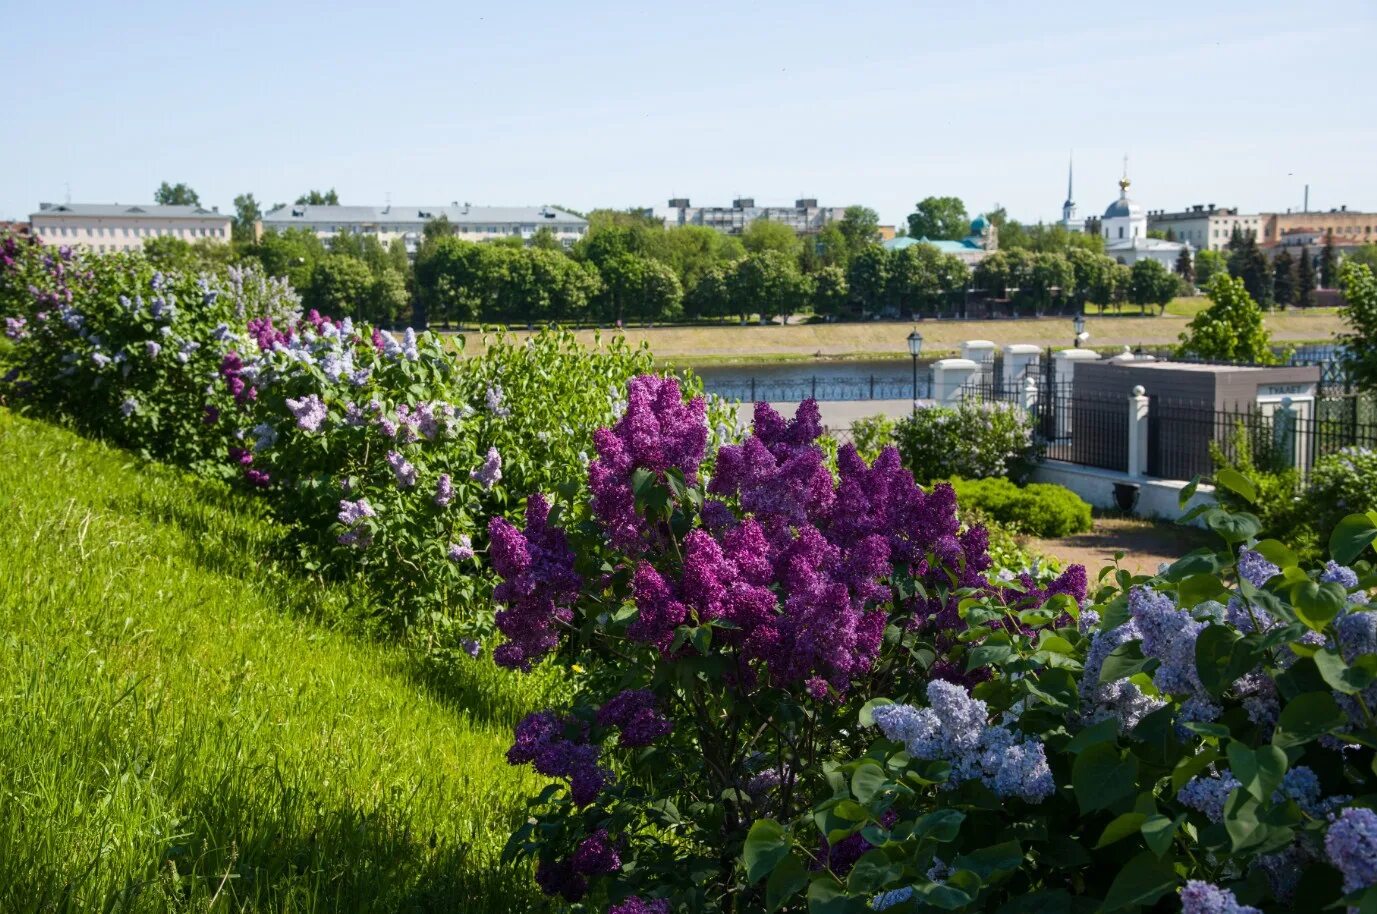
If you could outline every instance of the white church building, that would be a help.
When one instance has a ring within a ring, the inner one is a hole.
[[[1131,265],[1141,259],[1155,259],[1169,270],[1174,270],[1182,249],[1194,254],[1191,244],[1148,237],[1148,222],[1146,210],[1128,197],[1127,192],[1131,183],[1126,172],[1119,182],[1120,197],[1109,205],[1100,221],[1100,233],[1104,240],[1106,254],[1120,263]],[[1067,199],[1063,205],[1062,226],[1073,232],[1085,232],[1085,222],[1076,219],[1076,207],[1072,191],[1071,174],[1069,170]]]

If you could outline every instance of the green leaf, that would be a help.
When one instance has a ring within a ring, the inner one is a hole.
[[[1211,694],[1219,696],[1241,676],[1253,669],[1258,659],[1255,650],[1231,627],[1218,624],[1211,624],[1201,631],[1195,643],[1195,656],[1198,675],[1202,683]]]
[[[1125,838],[1138,833],[1148,817],[1140,812],[1129,812],[1120,815],[1110,822],[1103,831],[1095,847],[1097,849],[1107,846]]]
[[[1194,496],[1200,483],[1201,477],[1197,475],[1191,479],[1187,485],[1182,488],[1178,496],[1178,507],[1183,509]]]
[[[892,700],[885,698],[876,698],[868,701],[861,708],[859,714],[859,722],[861,726],[869,727],[874,726],[873,711],[876,707],[883,705],[892,704]]]
[[[1227,753],[1233,775],[1238,779],[1245,790],[1260,802],[1266,803],[1281,783],[1288,766],[1287,755],[1274,745],[1265,745],[1255,750],[1250,749],[1238,741],[1234,740],[1229,743]]]
[[[790,853],[771,873],[766,883],[766,899],[767,909],[772,912],[778,910],[782,905],[807,886],[809,878],[808,872],[802,863]]]
[[[1007,841],[1002,843],[979,849],[970,853],[957,856],[952,862],[953,869],[972,871],[985,880],[996,873],[1016,870],[1022,864],[1023,854],[1021,846],[1017,841]]]
[[[1329,692],[1308,692],[1291,699],[1281,712],[1273,740],[1275,746],[1284,749],[1303,744],[1347,725],[1347,718]]]
[[[1366,514],[1351,514],[1342,519],[1331,534],[1329,545],[1331,555],[1336,562],[1347,565],[1356,559],[1377,537],[1377,524],[1372,517]]]
[[[1147,817],[1141,825],[1141,832],[1147,845],[1159,858],[1163,856],[1171,846],[1176,831],[1184,817],[1179,817],[1174,820],[1162,815],[1158,814]]]
[[[947,843],[955,840],[965,819],[965,813],[959,810],[950,808],[942,808],[920,817],[914,825],[912,835],[919,838],[930,837],[940,843]]]
[[[1178,878],[1175,869],[1169,861],[1161,860],[1151,852],[1144,851],[1128,861],[1116,876],[1107,893],[1102,911],[1109,912],[1136,906],[1149,906],[1177,886]]]
[[[1072,785],[1082,813],[1107,808],[1119,800],[1136,793],[1137,760],[1131,755],[1125,757],[1112,743],[1099,743],[1083,751],[1075,760],[1072,770]]]
[[[810,914],[844,914],[852,908],[846,889],[832,877],[822,877],[814,880],[809,886],[808,897]]]
[[[1100,682],[1106,683],[1129,677],[1143,670],[1147,663],[1139,640],[1131,640],[1117,646],[1105,659],[1101,667]]]
[[[876,848],[869,851],[859,858],[846,879],[849,892],[856,894],[871,894],[900,879],[904,873],[902,861],[891,859],[883,849]]]
[[[1319,583],[1307,581],[1293,585],[1290,589],[1290,598],[1296,616],[1312,630],[1321,631],[1343,610],[1347,597],[1345,589],[1336,582]]]
[[[747,880],[753,884],[768,875],[789,853],[789,846],[785,831],[781,825],[770,819],[756,821],[752,826],[744,844],[743,855],[747,870]]]
[[[1313,653],[1312,658],[1325,682],[1337,691],[1347,694],[1355,694],[1365,689],[1377,679],[1377,655],[1368,654],[1358,657],[1352,665],[1346,664],[1338,653],[1327,649]]]
[[[1257,504],[1257,489],[1251,480],[1233,468],[1225,467],[1216,473],[1214,479],[1215,484],[1234,492],[1251,504]]]
[[[921,898],[926,905],[944,910],[958,910],[967,906],[973,899],[972,895],[953,886],[934,883],[929,883],[923,886],[914,886],[916,898]]]
[[[1110,717],[1100,721],[1086,728],[1076,735],[1067,745],[1064,751],[1073,754],[1078,754],[1095,745],[1107,742],[1112,743],[1117,740],[1120,722],[1117,718]]]
[[[1299,565],[1299,558],[1295,552],[1286,545],[1275,539],[1266,539],[1251,547],[1268,560],[1282,569],[1290,568]]]
[[[870,804],[875,797],[885,786],[889,780],[883,768],[877,763],[872,760],[865,760],[853,774],[851,780],[851,790],[854,797],[862,804]]]
[[[1215,573],[1194,574],[1180,582],[1177,589],[1180,604],[1184,607],[1194,607],[1205,601],[1218,598],[1225,590],[1221,581]]]
[[[1228,512],[1218,508],[1213,508],[1201,514],[1207,526],[1231,545],[1244,542],[1257,536],[1261,529],[1261,523],[1257,517],[1252,514],[1244,512]]]

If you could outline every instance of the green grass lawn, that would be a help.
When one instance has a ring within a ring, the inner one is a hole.
[[[0,410],[0,752],[0,911],[536,911],[527,875],[499,866],[496,858],[524,796],[539,788],[528,773],[503,761],[521,690],[484,658],[440,681],[427,677],[405,647],[379,644],[354,631],[359,602],[345,589],[291,577],[268,562],[278,535],[256,504],[168,469],[135,464],[129,456]]]

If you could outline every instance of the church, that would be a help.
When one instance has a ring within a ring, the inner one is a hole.
[[[1148,225],[1147,214],[1143,207],[1129,198],[1127,192],[1131,184],[1126,170],[1119,182],[1120,192],[1119,198],[1110,204],[1099,221],[1099,230],[1105,244],[1105,253],[1120,263],[1131,265],[1140,259],[1153,259],[1161,263],[1169,270],[1174,270],[1181,252],[1185,250],[1194,255],[1190,244],[1148,237]],[[1063,218],[1060,224],[1069,231],[1081,233],[1087,229],[1085,223],[1077,219],[1072,187],[1072,173],[1069,167],[1067,198],[1063,205]]]

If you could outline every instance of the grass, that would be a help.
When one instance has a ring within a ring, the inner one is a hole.
[[[679,367],[719,364],[875,358],[909,359],[906,337],[914,325],[904,320],[759,326],[737,324],[632,328],[622,331],[632,345],[648,342],[658,359]],[[989,339],[1000,345],[1020,343],[1069,347],[1074,332],[1068,317],[1009,320],[943,321],[925,320],[917,325],[924,336],[924,353],[956,352],[966,339]],[[1087,329],[1091,334],[1089,345],[1099,348],[1176,343],[1190,316],[1202,306],[1203,299],[1177,299],[1163,315],[1140,316],[1135,309],[1099,314],[1093,308],[1087,315]],[[1267,313],[1265,323],[1277,342],[1329,342],[1341,330],[1341,321],[1333,309]],[[465,355],[479,355],[485,350],[481,333],[469,332],[465,334]],[[600,334],[605,339],[618,331],[580,330],[575,334],[582,343],[589,344]],[[527,331],[512,331],[518,339],[528,335]]]
[[[265,562],[279,535],[254,504],[165,468],[133,464],[127,455],[0,410],[0,666],[0,911],[521,911],[538,909],[526,874],[497,865],[497,855],[524,798],[539,787],[531,775],[502,761],[521,692],[486,660],[431,678],[404,647],[373,642],[349,629],[360,602],[349,590],[291,577]],[[483,714],[459,708],[455,695],[488,697],[467,704]]]

